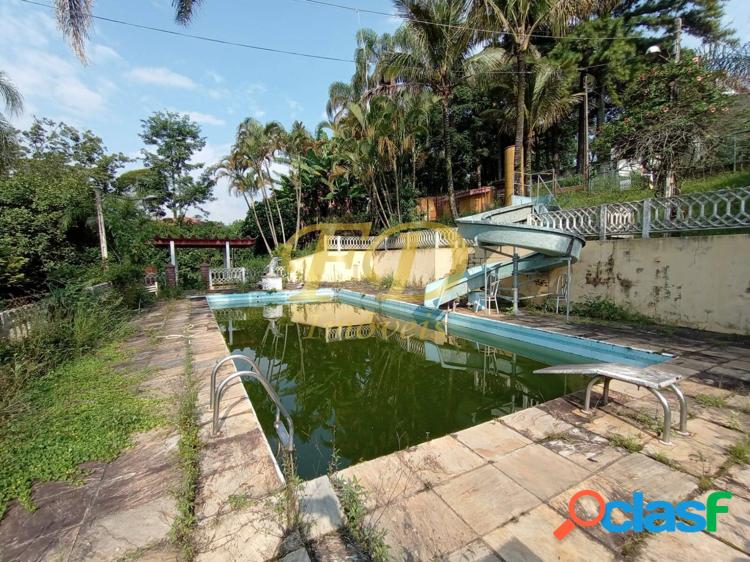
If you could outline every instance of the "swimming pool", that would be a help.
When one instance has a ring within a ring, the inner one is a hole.
[[[555,398],[583,387],[585,382],[580,376],[536,377],[533,370],[555,363],[577,363],[607,360],[645,365],[667,360],[667,356],[456,313],[445,313],[398,301],[386,301],[349,291],[320,290],[316,292],[252,293],[240,295],[210,295],[208,299],[231,352],[244,354],[258,363],[294,420],[298,473],[306,480],[326,473],[332,461],[339,468],[383,455]],[[273,425],[276,408],[257,382],[246,382],[246,389],[273,450],[278,451],[278,440]]]

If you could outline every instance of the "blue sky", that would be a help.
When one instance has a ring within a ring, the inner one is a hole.
[[[90,129],[103,138],[109,149],[136,157],[143,146],[138,136],[141,120],[154,111],[168,109],[190,114],[201,126],[208,143],[197,160],[211,165],[225,154],[232,141],[237,123],[247,115],[263,120],[277,120],[288,126],[297,118],[312,128],[323,119],[328,85],[335,80],[349,80],[354,66],[350,63],[309,59],[215,44],[140,30],[106,22],[95,22],[88,48],[90,63],[82,66],[57,31],[52,10],[14,0],[0,0],[0,69],[6,71],[24,95],[25,112],[13,122],[19,129],[29,125],[34,115],[63,120],[78,127]],[[395,18],[341,10],[294,0],[205,0],[188,29],[175,25],[170,0],[94,0],[94,13],[100,16],[238,42],[349,59],[355,47],[354,34],[359,27],[370,27],[379,32],[392,31],[399,24]],[[217,200],[207,206],[212,219],[228,222],[245,216],[244,202],[228,195],[225,184],[216,189]],[[727,24],[735,28],[742,42],[750,39],[750,0],[731,0],[727,6]],[[348,0],[340,3],[385,12],[392,11],[390,0]]]

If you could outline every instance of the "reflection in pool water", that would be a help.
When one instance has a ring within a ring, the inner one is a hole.
[[[544,363],[534,358],[534,348],[526,347],[523,355],[444,333],[441,327],[419,325],[381,315],[343,303],[316,303],[280,305],[214,311],[232,353],[242,353],[255,360],[273,385],[294,420],[298,472],[306,480],[327,473],[334,448],[338,454],[338,468],[396,451],[542,402],[583,387],[581,377],[540,377],[531,372],[550,363],[550,350],[545,350]],[[257,382],[245,383],[262,426],[275,452],[279,443],[273,428],[275,407]],[[559,354],[559,362],[570,362],[570,355]]]

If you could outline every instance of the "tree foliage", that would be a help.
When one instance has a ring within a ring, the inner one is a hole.
[[[212,200],[214,182],[206,171],[196,179],[191,173],[203,169],[203,164],[192,161],[194,155],[206,146],[205,138],[201,136],[200,127],[187,116],[168,111],[154,113],[142,122],[141,140],[153,150],[143,149],[143,160],[146,167],[152,169],[159,178],[159,182],[147,182],[142,187],[144,195],[150,197],[154,203],[164,207],[171,212],[173,219],[181,222],[192,207],[200,209],[202,204]]]

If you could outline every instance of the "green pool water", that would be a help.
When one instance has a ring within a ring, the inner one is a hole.
[[[342,303],[313,303],[216,310],[217,319],[232,353],[242,353],[255,360],[271,382],[294,421],[298,472],[307,480],[327,473],[335,447],[339,468],[383,455],[540,403],[578,389],[585,385],[581,377],[534,376],[532,371],[551,363],[550,349],[544,350],[545,363],[535,359],[534,347],[522,355],[442,332],[442,327],[420,325],[391,318]],[[278,452],[278,441],[273,425],[276,408],[257,382],[246,382],[246,388],[272,448]],[[561,353],[557,362],[570,362],[570,356]]]

